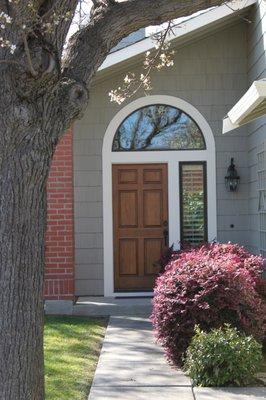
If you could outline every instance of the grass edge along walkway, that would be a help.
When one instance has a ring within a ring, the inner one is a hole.
[[[45,316],[45,323],[44,341],[45,363],[45,382],[46,391],[45,400],[87,400],[99,356],[108,320],[103,318],[76,317],[70,316]]]

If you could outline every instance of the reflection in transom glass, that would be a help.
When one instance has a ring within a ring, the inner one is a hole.
[[[134,112],[125,119],[116,132],[113,142],[112,151],[119,151],[164,150],[201,150],[206,148],[204,138],[197,124],[184,112],[174,107],[165,105],[150,105],[142,108]]]

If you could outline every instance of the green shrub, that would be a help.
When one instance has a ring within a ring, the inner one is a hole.
[[[154,290],[153,309],[151,317],[157,341],[163,346],[168,360],[176,366],[182,366],[182,360],[193,336],[195,324],[205,331],[218,328],[228,323],[247,335],[252,335],[257,341],[262,341],[266,331],[266,304],[257,290],[257,286],[263,272],[263,258],[259,256],[254,256],[238,245],[229,243],[225,244],[214,243],[204,245],[197,248],[190,248],[168,257],[169,261],[165,267],[165,271],[157,278]]]
[[[262,361],[262,346],[251,336],[247,336],[238,332],[237,329],[232,327],[228,323],[221,328],[212,330],[208,333],[203,331],[197,326],[196,333],[191,342],[187,350],[184,368],[192,380],[195,385],[202,386],[245,386],[251,382],[259,368]]]

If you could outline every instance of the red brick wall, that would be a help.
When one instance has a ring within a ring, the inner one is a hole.
[[[47,186],[48,215],[46,239],[46,251],[45,258],[46,262],[45,271],[45,299],[56,300],[72,300],[74,297],[74,231],[73,176],[73,134],[70,129],[61,140],[57,147],[54,155]]]

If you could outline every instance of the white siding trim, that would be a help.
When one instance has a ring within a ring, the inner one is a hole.
[[[228,117],[223,120],[223,133],[226,133],[238,127],[266,114],[266,106],[265,102],[266,96],[266,79],[261,79],[263,80],[254,81],[250,88],[247,91],[241,98],[231,109],[228,113]]]
[[[184,161],[207,161],[207,191],[208,213],[208,240],[211,241],[215,239],[217,235],[216,185],[215,141],[210,126],[202,115],[195,107],[183,100],[175,97],[162,95],[152,95],[135,100],[117,113],[110,123],[106,131],[103,142],[102,156],[103,170],[103,222],[104,244],[104,295],[112,297],[116,296],[114,289],[113,246],[113,217],[112,194],[112,164],[117,163],[123,164],[128,163],[136,164],[139,163],[168,163],[169,229],[169,243],[174,243],[177,249],[180,238],[180,229],[177,221],[180,221],[179,208],[179,167],[178,163]],[[182,110],[193,118],[200,128],[204,136],[207,150],[185,151],[159,151],[123,152],[112,152],[112,143],[116,131],[125,118],[137,109],[152,104],[165,104],[178,108]],[[136,297],[136,292],[131,294]]]

